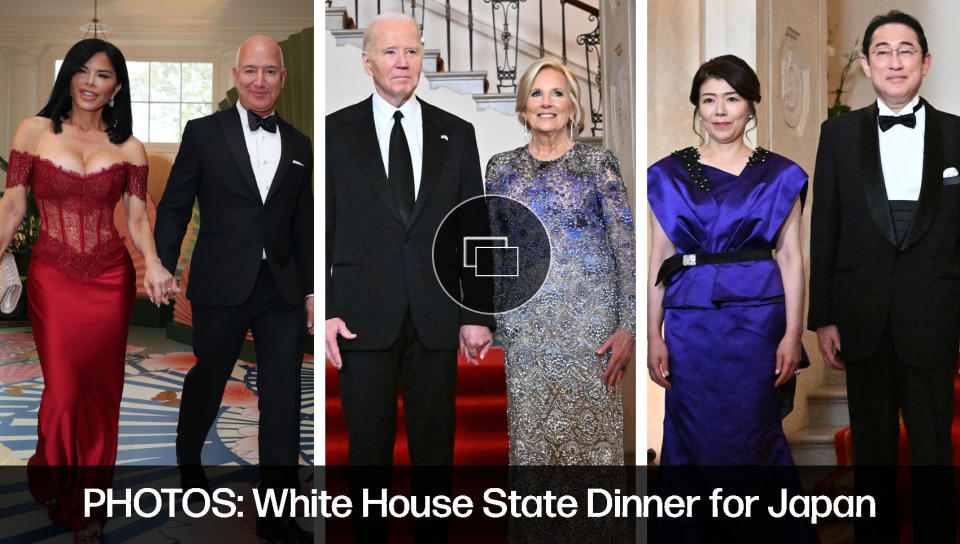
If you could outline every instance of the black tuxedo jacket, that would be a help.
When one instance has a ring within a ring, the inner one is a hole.
[[[457,349],[459,325],[476,324],[495,328],[492,317],[467,310],[454,302],[442,289],[440,283],[462,286],[461,298],[469,307],[478,308],[476,297],[493,296],[472,274],[462,274],[458,265],[458,239],[437,240],[441,257],[435,273],[432,258],[434,239],[441,222],[460,202],[484,193],[474,128],[470,123],[421,101],[423,128],[423,157],[420,187],[409,224],[403,222],[393,200],[378,143],[372,109],[372,97],[326,116],[326,287],[326,319],[339,317],[358,338],[339,341],[342,350],[386,350],[395,341],[407,310],[421,341],[427,349]],[[469,218],[475,222],[457,227],[461,234],[489,228],[486,216]]]
[[[312,151],[310,140],[290,124],[278,118],[281,141],[281,158],[265,202],[261,199],[245,142],[239,111],[234,107],[187,122],[178,153],[157,211],[155,234],[158,253],[164,266],[173,273],[177,263],[185,230],[190,220],[195,198],[199,203],[200,227],[190,266],[187,296],[194,304],[236,306],[247,300],[253,290],[262,261],[262,249],[266,251],[268,265],[282,297],[291,304],[303,304],[305,295],[313,293],[313,246]]]
[[[960,332],[960,177],[943,177],[946,168],[960,169],[960,118],[926,106],[922,184],[915,217],[901,244],[897,245],[881,166],[877,128],[877,103],[828,120],[822,124],[813,183],[814,196],[811,235],[811,279],[808,327],[812,330],[831,324],[838,325],[842,349],[841,357],[849,361],[862,360],[872,355],[889,320],[898,357],[913,365],[931,367],[956,363]]]

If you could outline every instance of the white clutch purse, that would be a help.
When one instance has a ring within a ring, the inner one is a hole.
[[[0,260],[0,311],[6,314],[12,313],[15,309],[19,300],[22,290],[22,286],[19,274],[14,257],[11,253],[5,252]]]

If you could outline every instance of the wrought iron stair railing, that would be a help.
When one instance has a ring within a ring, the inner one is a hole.
[[[490,20],[479,21],[479,12],[474,10],[475,0],[376,0],[375,12],[371,1],[341,0],[337,3],[352,3],[353,10],[350,24],[355,28],[360,28],[376,15],[388,11],[400,11],[411,15],[419,24],[423,36],[425,25],[441,22],[446,49],[441,51],[440,70],[453,71],[453,48],[466,40],[468,51],[466,59],[471,72],[475,70],[475,44],[482,44],[483,40],[475,41],[476,26],[486,24],[492,37],[492,53],[497,81],[497,93],[516,92],[518,74],[523,71],[518,68],[521,39],[536,51],[531,56],[535,58],[553,54],[570,67],[586,85],[580,101],[589,109],[591,135],[596,137],[602,134],[603,121],[602,106],[600,40],[600,10],[580,0],[537,0],[536,11],[520,9],[525,5],[533,5],[533,0],[477,0],[478,8],[485,4],[490,5]],[[559,43],[545,44],[545,29],[549,29],[549,23],[545,23],[544,14],[558,9],[560,13],[560,30]],[[593,30],[568,37],[568,7],[576,10],[569,15],[581,26],[595,22]],[[584,50],[584,65],[579,65],[569,58],[567,49],[572,46]],[[529,36],[524,32],[529,30],[528,17],[535,17],[536,37]],[[326,7],[332,7],[335,0],[326,0]],[[428,11],[437,17],[426,17]]]

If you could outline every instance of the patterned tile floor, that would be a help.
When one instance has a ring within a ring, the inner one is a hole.
[[[174,445],[181,388],[184,376],[195,361],[190,346],[167,339],[164,330],[132,326],[128,342],[125,378],[120,417],[118,465],[176,465]],[[34,450],[36,441],[36,415],[44,385],[30,327],[25,323],[8,323],[0,332],[0,465],[23,465]],[[239,360],[225,391],[220,414],[207,439],[203,454],[204,465],[239,465],[256,464],[258,456],[258,417],[255,363]],[[308,355],[302,368],[301,463],[311,465],[313,458],[313,359]]]
[[[179,486],[174,447],[180,393],[184,375],[195,362],[190,346],[165,338],[164,330],[133,326],[130,331],[119,430],[118,470],[114,480],[114,489],[146,487],[162,488]],[[50,525],[43,507],[34,502],[27,488],[25,472],[21,467],[33,452],[36,441],[36,415],[44,383],[28,322],[0,322],[0,543],[24,542],[65,543],[74,541],[68,528]],[[204,465],[228,465],[222,469],[207,469],[213,487],[229,487],[248,496],[258,471],[247,469],[257,462],[258,412],[256,401],[256,364],[240,360],[235,367],[218,418],[207,439],[203,456]],[[102,542],[172,543],[177,542],[263,542],[253,534],[256,516],[252,506],[245,503],[239,509],[248,515],[222,519],[212,516],[195,519],[178,510],[175,517],[164,515],[148,518],[137,516],[109,520]],[[308,466],[313,460],[313,358],[307,355],[302,371],[301,463]],[[308,488],[314,480],[311,470],[304,466],[299,475]],[[300,520],[301,525],[311,532],[311,520]]]

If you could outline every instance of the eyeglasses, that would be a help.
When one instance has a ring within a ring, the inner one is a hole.
[[[876,62],[881,63],[886,63],[891,61],[895,55],[903,62],[910,62],[915,60],[920,52],[913,48],[904,47],[896,50],[889,48],[877,48],[870,52]]]

